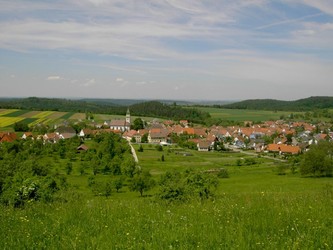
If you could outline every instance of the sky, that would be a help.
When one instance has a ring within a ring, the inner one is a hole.
[[[92,98],[202,100],[228,100],[263,99],[295,100],[312,96],[333,96],[333,0],[113,0],[0,0],[0,97],[29,97]]]

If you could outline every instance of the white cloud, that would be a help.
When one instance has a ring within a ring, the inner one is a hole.
[[[93,78],[89,79],[86,79],[86,82],[82,84],[82,86],[87,87],[94,86],[96,84],[96,80]]]
[[[259,82],[285,87],[286,85],[303,83],[309,86],[315,82],[329,90],[333,89],[324,83],[332,76],[333,26],[333,2],[329,0],[283,0],[276,7],[276,1],[260,0],[209,0],[205,1],[189,0],[152,0],[66,0],[52,1],[34,0],[24,5],[25,1],[11,0],[1,5],[0,36],[0,49],[24,52],[17,54],[27,58],[32,54],[49,61],[50,63],[31,65],[44,83],[46,73],[41,71],[49,66],[48,72],[54,72],[52,66],[69,67],[62,73],[71,78],[65,79],[54,74],[45,79],[51,81],[63,80],[61,84],[72,83],[71,87],[97,85],[97,80],[88,76],[98,76],[99,95],[104,95],[102,88],[122,89],[121,93],[128,93],[134,89],[140,90],[145,94],[155,96],[153,90],[165,96],[168,91],[186,95],[190,97],[192,93],[200,97],[203,88],[218,96],[219,87],[227,96],[226,86],[231,86],[229,92],[235,83],[242,83],[244,88],[238,88],[233,93],[249,94],[251,89],[244,86]],[[305,5],[297,12],[298,16],[291,12],[300,4]],[[157,83],[153,84],[146,79],[156,79]],[[21,77],[23,72],[13,71]],[[90,88],[84,90],[90,94]],[[271,31],[280,31],[278,34]]]
[[[149,83],[145,81],[140,81],[135,83],[137,84],[135,85],[142,86],[146,85]]]
[[[64,79],[60,76],[53,75],[55,76],[49,76],[45,79],[49,81],[55,81]]]

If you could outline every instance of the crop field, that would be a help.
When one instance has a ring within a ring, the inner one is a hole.
[[[60,122],[65,119],[73,119],[72,117],[76,113],[67,112],[45,111],[32,111],[12,109],[2,109],[0,112],[0,130],[5,130],[11,126],[15,123],[19,122],[23,122],[29,125],[29,126],[33,126],[37,124],[51,124],[55,122]]]
[[[275,111],[250,110],[227,109],[201,107],[197,109],[199,109],[206,112],[210,113],[210,114],[213,118],[217,118],[229,120],[240,121],[260,121],[275,120],[280,119],[281,116],[287,116],[291,114],[291,112]],[[295,114],[298,112],[292,112]]]
[[[11,113],[18,111],[17,109],[3,109],[1,110],[0,111],[0,116],[4,116]]]
[[[8,117],[0,116],[0,127],[7,127],[17,122],[19,122],[23,120],[25,118],[19,117]]]
[[[19,122],[24,122],[29,126],[33,126],[39,124],[45,124],[49,125],[51,124],[60,123],[65,120],[85,120],[86,116],[84,113],[67,112],[47,111],[32,111],[13,109],[0,109],[0,131],[5,131],[10,130],[10,128],[14,123]],[[95,120],[96,122],[100,122],[109,121],[113,119],[122,119],[125,117],[118,115],[98,114],[94,114]],[[146,121],[150,121],[155,119],[150,117],[139,117]],[[133,120],[138,117],[134,116],[132,118]]]

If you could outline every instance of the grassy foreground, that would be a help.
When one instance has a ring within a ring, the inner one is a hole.
[[[331,188],[315,194],[287,195],[283,193],[260,193],[232,195],[226,194],[209,201],[201,202],[195,201],[184,204],[167,204],[158,202],[153,198],[141,198],[130,200],[108,199],[104,198],[84,201],[77,200],[67,203],[60,203],[51,205],[39,204],[20,210],[2,207],[0,215],[1,224],[0,233],[0,249],[195,249],[333,249],[333,200]]]
[[[160,153],[152,146],[144,146],[144,152],[138,153],[140,165],[151,172],[157,182],[160,175],[169,170],[186,171],[189,167],[199,171],[223,167],[229,171],[231,178],[221,179],[214,199],[200,201],[194,200],[184,203],[167,203],[158,199],[155,195],[158,191],[158,186],[146,193],[146,197],[140,197],[138,193],[130,192],[126,186],[118,193],[114,192],[107,198],[93,195],[87,184],[87,179],[91,174],[80,175],[78,170],[79,162],[73,162],[73,173],[67,177],[72,188],[59,194],[58,201],[48,204],[37,202],[28,203],[23,209],[0,206],[0,249],[333,249],[333,178],[302,178],[297,174],[292,174],[287,171],[285,175],[279,175],[274,171],[280,163],[265,158],[256,158],[256,164],[249,166],[245,165],[237,166],[235,161],[240,158],[244,162],[253,156],[236,153],[225,153],[189,151],[191,156],[176,155],[177,150],[164,150]],[[99,174],[96,178],[114,178],[111,176]],[[165,155],[165,162],[160,161],[161,155]],[[60,168],[61,175],[64,170]]]

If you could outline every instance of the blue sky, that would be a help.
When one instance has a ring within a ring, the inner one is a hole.
[[[333,96],[333,1],[329,0],[227,0],[208,0],[204,1],[184,0],[22,0],[0,1],[0,97],[25,97],[29,96],[56,97],[127,98],[146,99],[177,99],[234,100],[260,98],[271,98],[283,100],[292,100],[314,96]]]

